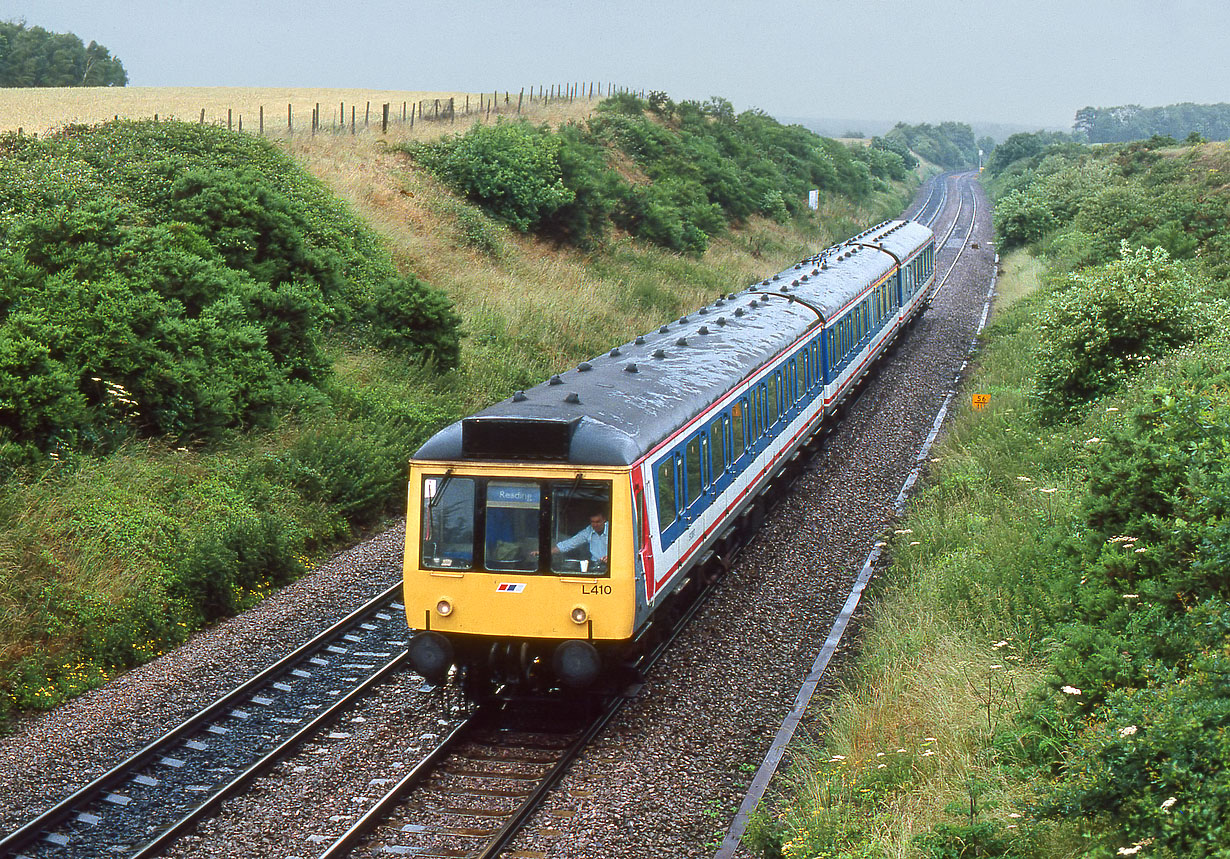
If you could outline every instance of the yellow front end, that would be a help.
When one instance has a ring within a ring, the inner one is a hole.
[[[403,597],[410,628],[430,630],[449,636],[480,637],[512,642],[531,639],[580,639],[594,642],[627,640],[632,634],[636,601],[633,516],[629,472],[625,469],[528,464],[412,461],[410,465]],[[609,485],[609,561],[560,559],[551,527],[570,532],[601,507],[597,502],[572,512],[560,506],[558,498],[579,487],[591,487],[591,495]],[[472,537],[474,549],[466,556],[465,536],[445,535],[470,502],[476,511]],[[504,520],[526,522],[538,514],[543,536],[535,546],[532,538],[519,533],[491,534],[497,524],[509,530]]]

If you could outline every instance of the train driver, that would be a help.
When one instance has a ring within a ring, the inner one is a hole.
[[[591,562],[606,565],[609,561],[609,530],[604,512],[593,512],[590,517],[590,524],[572,537],[562,540],[552,548],[552,556],[573,550],[587,544]]]

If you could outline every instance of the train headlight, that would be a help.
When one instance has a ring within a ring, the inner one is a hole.
[[[577,624],[580,625],[585,623],[588,617],[586,609],[580,605],[571,610],[570,616],[572,621]]]
[[[454,608],[447,599],[440,599],[436,606],[436,611],[440,616],[445,617],[450,616]]]

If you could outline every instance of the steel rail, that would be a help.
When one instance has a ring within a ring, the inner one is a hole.
[[[354,625],[386,603],[394,601],[402,586],[399,581],[240,685],[227,692],[176,726],[6,836],[0,840],[0,856],[18,853],[23,848],[36,844],[42,835],[73,819],[75,811],[100,799],[121,783],[128,781],[131,774],[156,760],[160,752],[197,732],[236,704],[284,673],[327,642]]]
[[[929,307],[945,285],[967,247],[977,221],[977,195],[971,182],[969,186],[971,199],[971,214],[969,227],[962,240],[961,247],[942,279],[936,285],[926,299],[925,306]],[[957,216],[945,237],[944,241],[945,245],[956,227],[963,207],[963,198],[962,206],[958,211]]]

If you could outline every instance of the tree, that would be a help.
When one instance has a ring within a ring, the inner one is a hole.
[[[107,48],[93,41],[86,47],[80,38],[71,33],[52,33],[40,27],[27,27],[24,22],[0,22],[0,87],[125,86],[129,78],[118,58],[111,57]]]

